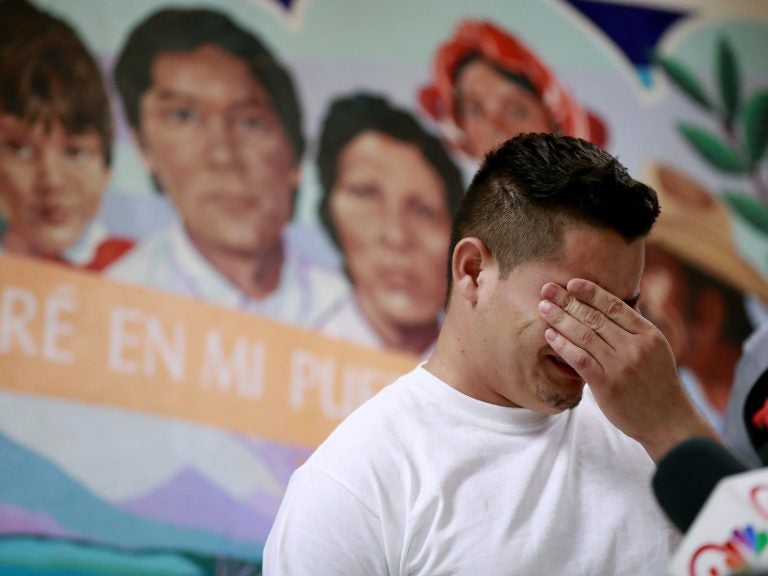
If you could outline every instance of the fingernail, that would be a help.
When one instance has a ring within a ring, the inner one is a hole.
[[[550,342],[554,342],[556,340],[558,336],[558,332],[552,328],[547,328],[545,331],[545,339]]]
[[[550,301],[546,300],[541,300],[538,305],[540,312],[544,314],[548,314],[552,309],[552,304]]]
[[[553,283],[548,283],[542,287],[541,293],[542,297],[546,298],[550,300],[557,296],[558,290],[558,286]]]
[[[567,284],[567,290],[573,293],[578,293],[583,292],[587,284],[581,279],[576,279],[571,279]]]

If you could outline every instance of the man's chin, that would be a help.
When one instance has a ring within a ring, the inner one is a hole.
[[[544,392],[540,391],[539,396],[542,403],[553,411],[553,413],[557,413],[572,409],[579,405],[582,399],[583,385],[578,394],[565,394],[558,392]]]

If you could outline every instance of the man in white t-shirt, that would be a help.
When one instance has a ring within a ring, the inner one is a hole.
[[[716,437],[714,432],[692,406],[680,383],[669,346],[659,331],[636,311],[644,256],[644,240],[660,210],[654,190],[632,179],[616,159],[585,140],[548,134],[528,134],[511,139],[488,156],[466,193],[453,223],[447,312],[435,350],[428,361],[384,390],[343,422],[292,478],[264,552],[265,575],[481,574],[662,575],[676,537],[653,499],[650,483],[656,461],[673,445],[690,436]]]

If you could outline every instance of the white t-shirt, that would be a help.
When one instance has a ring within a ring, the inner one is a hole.
[[[484,403],[458,392],[420,366],[391,385],[347,418],[293,476],[265,548],[264,571],[265,576],[333,574],[338,575],[480,575],[657,576],[664,574],[670,550],[678,539],[652,497],[650,481],[655,466],[640,445],[617,430],[602,415],[588,390],[578,408],[553,416]]]

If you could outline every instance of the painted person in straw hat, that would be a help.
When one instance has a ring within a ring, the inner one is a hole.
[[[433,62],[433,80],[419,92],[419,102],[429,116],[442,125],[452,143],[473,159],[480,160],[486,152],[517,134],[531,132],[550,132],[583,138],[601,146],[606,144],[606,131],[602,121],[582,107],[544,62],[516,37],[491,22],[478,20],[464,20],[450,38],[437,49]]]
[[[685,174],[670,166],[660,164],[649,167],[646,179],[658,193],[662,212],[648,240],[645,269],[642,287],[644,312],[662,331],[669,341],[681,371],[682,379],[695,404],[702,410],[716,429],[722,432],[723,422],[733,383],[735,369],[742,352],[743,343],[754,330],[754,322],[745,303],[750,296],[768,305],[768,280],[741,256],[733,241],[731,215],[722,200]]]

